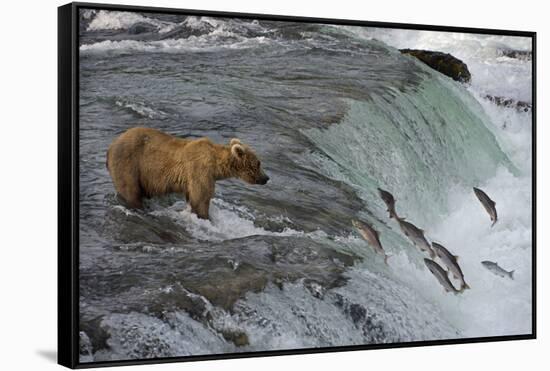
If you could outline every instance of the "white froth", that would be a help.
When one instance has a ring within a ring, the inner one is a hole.
[[[530,188],[530,179],[516,177],[502,168],[496,176],[484,184],[478,185],[496,201],[496,207],[499,214],[499,221],[492,228],[489,216],[471,189],[456,189],[450,193],[449,206],[450,214],[443,216],[439,224],[427,228],[426,234],[428,239],[442,244],[455,255],[459,256],[459,263],[465,276],[465,280],[471,289],[459,295],[447,294],[427,269],[416,269],[402,253],[391,260],[392,270],[407,278],[423,297],[439,305],[444,316],[459,329],[463,337],[475,337],[524,334],[531,332],[531,249],[532,241],[531,194],[525,190]],[[495,261],[508,270],[515,270],[515,280],[504,279],[493,274],[480,265],[483,260]],[[457,287],[459,281],[452,281]]]
[[[139,22],[146,23],[155,26],[160,33],[167,32],[177,25],[173,23],[166,22],[151,18],[145,17],[135,12],[124,12],[100,10],[95,16],[88,26],[87,31],[112,30],[116,30],[127,29]]]
[[[106,52],[130,53],[137,52],[161,52],[168,53],[191,52],[210,52],[225,49],[242,49],[253,48],[266,43],[270,40],[264,37],[248,38],[242,38],[227,40],[214,40],[215,37],[229,37],[233,35],[227,31],[217,31],[207,35],[197,36],[193,36],[183,39],[171,39],[152,41],[122,40],[116,41],[106,40],[91,44],[85,44],[80,46],[80,52],[84,54],[90,54]]]
[[[156,210],[151,213],[154,215],[168,215],[175,221],[181,225],[195,238],[200,240],[215,241],[220,241],[257,235],[286,236],[303,236],[307,235],[313,237],[323,236],[322,232],[305,233],[287,228],[280,232],[273,232],[257,226],[254,223],[254,217],[249,210],[241,206],[232,205],[220,199],[213,199],[210,205],[209,215],[210,219],[206,220],[198,218],[183,201],[177,202],[169,208]]]

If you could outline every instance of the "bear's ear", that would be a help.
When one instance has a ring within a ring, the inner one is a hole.
[[[236,143],[231,146],[231,154],[237,158],[241,158],[243,155],[245,151],[244,147],[240,143]]]
[[[240,140],[236,138],[232,138],[230,141],[229,145],[230,145],[231,148],[234,144],[242,144]]]

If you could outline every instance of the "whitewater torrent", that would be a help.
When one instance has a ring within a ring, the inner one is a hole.
[[[471,85],[466,88],[482,107],[482,112],[470,102],[469,106],[480,116],[480,122],[495,135],[501,147],[513,163],[513,168],[499,167],[495,174],[488,173],[475,184],[448,184],[449,192],[443,195],[447,211],[437,216],[438,222],[422,209],[422,215],[415,215],[414,209],[406,208],[404,214],[424,223],[429,239],[443,244],[456,255],[460,257],[459,261],[471,290],[460,296],[440,295],[441,288],[434,285],[432,279],[412,268],[406,259],[398,257],[391,260],[397,270],[423,284],[421,292],[432,300],[440,302],[444,310],[465,336],[472,337],[531,333],[532,285],[532,262],[531,258],[532,236],[532,116],[531,112],[521,112],[511,108],[499,107],[484,98],[487,94],[500,95],[530,103],[532,99],[532,76],[531,63],[502,56],[498,51],[504,49],[531,50],[531,39],[507,36],[493,36],[456,33],[345,27],[361,37],[380,40],[394,47],[442,51],[450,53],[466,63],[472,75]],[[477,201],[472,191],[472,186],[477,186],[488,192],[496,203],[500,219],[492,229],[485,211]],[[482,269],[480,263],[483,259],[495,261],[508,270],[515,270],[514,281],[507,281],[491,275]],[[473,156],[481,167],[484,159],[465,147],[465,155]],[[444,171],[432,175],[432,182],[437,184]],[[422,187],[430,190],[429,182]],[[430,96],[432,102],[438,98]],[[400,201],[396,209],[400,210]]]
[[[502,49],[530,50],[530,39],[525,38],[292,23],[85,10],[81,14],[81,42],[80,300],[81,362],[175,356],[524,334],[531,332],[532,160],[532,112],[496,105],[487,95],[531,103],[531,61],[503,56]],[[103,158],[112,138],[135,125],[150,126],[182,137],[208,137],[221,144],[236,136],[255,149],[271,179],[266,187],[250,186],[236,180],[219,182],[210,208],[211,220],[199,220],[180,197],[173,196],[147,201],[145,210],[128,210],[117,201]],[[424,265],[423,256],[403,235],[395,221],[389,218],[376,188],[380,187],[394,193],[398,214],[426,231],[426,237],[447,247],[458,259],[470,289],[459,295],[447,294]],[[470,85],[460,84],[401,53],[396,48],[416,48],[448,52],[465,62],[473,75]],[[388,268],[351,226],[351,219],[362,219],[374,225],[390,258]],[[481,187],[496,203],[499,219],[494,227],[471,187]],[[514,272],[514,281],[496,277],[480,264],[489,259]]]

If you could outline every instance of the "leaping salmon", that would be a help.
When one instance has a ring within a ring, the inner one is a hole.
[[[460,280],[461,284],[460,292],[470,288],[465,282],[463,273],[457,261],[459,256],[452,255],[444,246],[435,242],[432,242],[432,247],[435,253],[441,260],[455,279]]]
[[[476,196],[479,200],[489,215],[492,222],[493,222],[491,226],[491,227],[494,226],[498,219],[497,214],[497,212],[495,206],[496,204],[485,192],[478,188],[474,187],[473,189]]]
[[[426,239],[424,235],[424,231],[411,223],[404,220],[404,218],[396,218],[402,231],[416,247],[420,249],[421,251],[428,252],[431,258],[435,260],[435,254],[430,245]]]
[[[510,271],[506,271],[495,262],[487,261],[482,261],[481,264],[490,271],[495,274],[501,277],[505,277],[509,278],[513,280],[514,279],[513,275],[515,271],[514,270]]]
[[[446,292],[451,292],[457,294],[461,292],[455,288],[449,279],[446,271],[438,264],[431,259],[425,258],[424,261],[427,267],[436,278],[443,287]]]
[[[392,194],[391,193],[380,188],[378,188],[379,194],[382,199],[386,205],[387,206],[387,210],[389,213],[389,217],[392,218],[398,219],[398,217],[395,210],[395,200]]]
[[[383,248],[379,238],[379,233],[371,226],[367,224],[357,220],[352,220],[352,224],[358,231],[361,235],[373,248],[375,252],[379,254],[384,256],[384,261],[388,266],[388,259],[390,256],[386,254]]]

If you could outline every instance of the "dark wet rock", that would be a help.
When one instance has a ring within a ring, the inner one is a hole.
[[[411,49],[400,49],[401,53],[413,56],[437,71],[449,77],[458,82],[467,83],[471,81],[471,75],[466,64],[450,54],[434,51]]]
[[[230,341],[239,347],[249,345],[249,340],[248,336],[245,332],[225,330],[221,332],[225,340]]]
[[[280,237],[252,236],[244,238],[212,244],[212,248],[217,249],[218,253],[215,257],[208,252],[195,254],[179,259],[174,263],[196,267],[194,275],[190,275],[189,269],[181,275],[178,270],[174,270],[174,279],[181,283],[187,290],[205,297],[214,305],[230,311],[236,301],[242,298],[249,292],[261,292],[269,282],[276,283],[293,282],[303,278],[322,283],[326,287],[336,287],[346,282],[342,275],[346,268],[352,266],[359,258],[355,256],[340,252],[321,246],[309,238],[295,237]],[[239,262],[235,270],[235,264],[227,264],[230,259],[233,263]]]
[[[183,310],[187,312],[192,319],[202,323],[207,327],[219,333],[225,340],[233,343],[237,346],[244,346],[249,344],[248,336],[243,330],[228,326],[218,318],[227,316],[225,310],[213,306],[204,296],[192,293],[179,285],[162,293],[158,299],[158,303],[154,303],[148,308],[151,313],[158,317],[164,317],[166,313]]]
[[[80,331],[79,334],[79,352],[80,356],[92,356],[92,352],[93,352],[91,341],[90,339],[84,331]]]
[[[370,313],[369,308],[357,303],[352,303],[349,299],[337,293],[333,295],[333,302],[338,307],[350,318],[358,329],[361,329],[364,336],[368,343],[398,342],[402,339],[396,338],[391,338],[391,331],[383,322],[383,321],[377,318],[376,313]]]
[[[306,279],[305,281],[304,279],[304,285],[307,290],[316,298],[321,299],[323,299],[326,292],[326,288],[321,284],[313,280]]]
[[[318,32],[322,25],[316,24],[310,24],[290,22],[277,22],[275,23],[267,21],[263,21],[261,24],[275,30],[274,32],[276,37],[281,38],[287,40],[300,40],[311,36],[308,35],[314,32]]]
[[[246,238],[207,244],[202,248],[193,248],[179,252],[169,259],[163,254],[147,254],[140,251],[121,251],[120,260],[114,259],[108,262],[99,261],[95,264],[111,266],[105,267],[98,274],[95,268],[81,270],[81,285],[96,287],[95,291],[84,290],[83,293],[91,300],[107,295],[113,299],[110,303],[115,308],[125,307],[129,310],[138,310],[147,307],[150,311],[180,309],[203,311],[200,302],[193,302],[186,296],[181,295],[173,284],[176,282],[188,291],[204,297],[214,305],[230,311],[235,302],[250,292],[258,292],[263,290],[269,282],[276,283],[294,282],[301,279],[317,282],[326,288],[338,287],[347,282],[342,273],[360,259],[359,257],[327,248],[308,238],[300,237],[287,237],[251,236]],[[144,290],[131,290],[137,286],[140,280]],[[147,290],[149,282],[154,286]],[[168,287],[161,291],[159,287]],[[140,262],[137,266],[136,259]]]
[[[200,36],[211,33],[215,28],[215,27],[208,23],[202,22],[199,27],[191,27],[185,23],[184,23],[165,33],[160,34],[160,39],[184,39],[188,38],[192,36]]]
[[[266,215],[257,215],[254,220],[254,225],[257,227],[262,228],[268,231],[281,233],[287,229],[298,229],[295,224],[290,220],[286,218],[279,218],[275,219],[271,218]]]
[[[499,56],[502,56],[515,59],[526,61],[530,61],[532,58],[532,51],[528,50],[505,49],[504,49],[499,49],[497,52]]]
[[[358,304],[351,304],[349,307],[349,314],[355,324],[361,321],[364,321],[366,317],[366,313],[367,313],[365,308]]]
[[[486,99],[499,106],[508,108],[512,108],[520,112],[529,112],[532,108],[532,104],[528,102],[522,101],[518,101],[513,99],[500,96],[485,95],[485,99]]]
[[[162,252],[152,254],[137,250],[120,251],[108,261],[97,260],[94,267],[82,268],[80,272],[81,294],[96,308],[94,312],[145,313],[161,319],[170,313],[184,311],[192,318],[219,333],[222,337],[238,346],[247,345],[248,338],[244,330],[225,325],[219,318],[225,318],[234,312],[234,304],[249,293],[259,293],[271,283],[284,290],[284,284],[303,280],[314,296],[322,298],[327,290],[344,285],[348,280],[343,274],[361,258],[328,248],[307,237],[251,236],[243,238],[189,247],[180,246],[178,251],[169,256]],[[99,318],[80,325],[98,347],[105,347],[106,337],[104,333],[92,333],[101,327],[97,325]],[[87,306],[82,312],[90,311]]]
[[[108,332],[101,326],[101,322],[104,316],[100,316],[92,318],[87,318],[88,316],[84,315],[80,320],[80,325],[79,329],[81,334],[80,339],[80,355],[90,355],[100,349],[103,349],[107,347],[107,342],[110,336]],[[83,353],[83,347],[88,350],[89,350],[89,354]],[[85,344],[82,343],[84,339]],[[85,337],[82,336],[84,333]]]
[[[188,240],[189,236],[186,231],[175,223],[172,219],[167,216],[161,216],[157,217],[146,213],[142,210],[130,210],[120,205],[109,208],[105,216],[104,231],[110,235],[118,242],[124,244],[129,244],[137,242],[144,244],[159,244],[168,243],[173,244],[182,242]]]
[[[128,34],[135,35],[147,33],[151,33],[157,31],[157,27],[149,23],[143,22],[139,22],[130,26],[128,30]]]
[[[85,32],[89,26],[89,25],[95,16],[96,14],[96,10],[88,9],[81,9],[79,13],[79,29],[80,33]]]
[[[157,319],[153,319],[144,314],[134,313],[124,314],[114,313],[104,317],[100,325],[104,331],[110,334],[106,347],[94,353],[94,359],[100,361],[106,359],[101,355],[106,350],[124,353],[126,359],[156,358],[174,356],[170,337],[165,335],[167,328],[161,325],[161,321]]]

